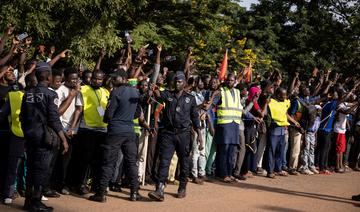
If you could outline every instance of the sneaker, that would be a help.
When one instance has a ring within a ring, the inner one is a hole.
[[[268,178],[274,179],[275,178],[275,174],[271,173],[268,173],[267,175],[267,179]]]
[[[69,195],[70,194],[69,189],[68,187],[63,187],[60,192],[61,194],[65,195]]]
[[[7,205],[8,205],[12,204],[13,200],[10,198],[5,198],[4,200],[4,204]]]
[[[263,168],[259,167],[258,166],[256,174],[260,176],[266,176],[267,173]]]
[[[314,173],[315,174],[319,174],[319,171],[314,167],[310,167],[310,171]]]
[[[41,201],[48,201],[48,198],[44,196],[42,196]]]
[[[301,172],[301,173],[305,175],[313,175],[314,173],[308,169],[306,169]]]

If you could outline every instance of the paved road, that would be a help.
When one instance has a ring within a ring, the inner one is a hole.
[[[349,199],[352,195],[360,193],[360,173],[352,172],[344,174],[335,174],[328,176],[319,175],[313,176],[299,176],[279,177],[276,179],[270,179],[262,177],[256,177],[240,183],[230,184],[224,184],[216,181],[212,182],[208,182],[203,185],[197,185],[190,183],[188,187],[188,196],[184,199],[176,199],[173,195],[176,193],[177,187],[172,185],[167,186],[166,193],[165,202],[151,202],[147,197],[147,192],[153,189],[150,185],[145,187],[139,192],[147,198],[142,202],[131,202],[127,200],[128,194],[128,189],[121,193],[110,193],[107,203],[99,203],[88,201],[84,197],[70,196],[63,196],[59,199],[50,199],[47,204],[55,207],[55,211],[73,212],[82,211],[92,212],[93,211],[129,211],[133,212],[140,211],[169,211],[173,212],[178,211],[212,211],[216,212],[235,211],[288,211],[292,212],[309,211],[330,211],[343,212],[360,211],[360,202],[354,202]],[[23,197],[15,200],[14,204],[11,206],[0,205],[0,211],[20,211],[24,200]]]

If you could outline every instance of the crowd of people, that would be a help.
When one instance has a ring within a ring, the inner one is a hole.
[[[192,68],[194,63],[191,47],[187,51],[187,57],[181,70],[170,70],[162,58],[162,45],[155,46],[155,62],[148,56],[153,53],[144,46],[134,55],[130,39],[111,70],[102,70],[101,64],[107,52],[102,48],[94,70],[88,70],[83,64],[61,67],[57,61],[67,59],[70,50],[65,50],[54,57],[56,48],[39,44],[33,56],[26,55],[32,43],[31,37],[13,36],[14,27],[8,27],[2,37],[0,44],[0,156],[0,188],[4,204],[12,204],[13,199],[20,195],[25,197],[24,209],[31,211],[50,211],[54,210],[41,202],[49,198],[57,198],[72,192],[83,195],[93,192],[89,199],[93,201],[105,202],[108,191],[121,192],[123,188],[130,188],[130,200],[135,201],[142,199],[138,192],[141,181],[157,186],[149,195],[150,199],[164,201],[165,184],[179,184],[177,198],[185,198],[188,180],[200,185],[210,178],[227,183],[234,183],[257,176],[272,178],[303,175],[344,173],[351,170],[360,171],[359,163],[360,145],[360,113],[358,99],[360,80],[358,76],[345,77],[335,71],[314,69],[309,75],[296,73],[289,77],[288,83],[283,82],[284,76],[278,71],[267,72],[250,82],[245,81],[242,70],[236,73],[229,70],[225,79],[219,79],[218,74],[193,75]],[[3,53],[5,44],[11,40],[9,52]],[[354,200],[359,200],[360,196],[354,196]]]

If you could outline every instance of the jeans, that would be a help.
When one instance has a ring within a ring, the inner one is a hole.
[[[203,146],[204,148],[201,150],[199,150],[199,146],[200,146],[197,141],[198,137],[197,133],[194,133],[193,137],[192,152],[192,156],[191,158],[192,162],[192,166],[191,173],[193,177],[204,176],[205,176],[206,159],[205,155],[205,146]],[[201,131],[201,135],[203,139],[204,142],[205,140],[205,129],[202,129]]]
[[[283,154],[282,157],[282,167],[288,167],[287,155],[288,151],[289,141],[288,143],[289,139],[289,134],[287,129],[286,129],[284,137],[284,147],[283,147],[284,149],[282,153]]]
[[[315,163],[314,165],[315,155],[316,137],[316,133],[311,132],[307,132],[305,135],[305,145],[302,151],[301,158],[301,164],[302,162],[301,168],[302,170],[315,169]]]
[[[281,172],[282,170],[284,154],[285,140],[285,135],[276,135],[271,133],[271,130],[269,133],[269,140],[266,151],[268,160],[267,159],[267,163],[266,170],[268,174],[272,174],[274,171],[277,172]]]

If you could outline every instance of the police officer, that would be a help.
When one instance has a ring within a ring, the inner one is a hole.
[[[166,180],[168,176],[169,166],[174,153],[176,151],[180,164],[181,170],[179,179],[180,183],[177,195],[178,198],[184,198],[186,195],[186,190],[187,180],[189,173],[189,156],[191,144],[191,128],[194,127],[198,135],[200,135],[200,122],[195,97],[184,91],[186,83],[186,79],[183,72],[177,72],[174,79],[175,83],[175,91],[169,91],[168,90],[161,92],[155,91],[156,96],[165,102],[166,105],[163,117],[164,128],[160,133],[160,145],[159,149],[160,161],[158,175],[157,177],[158,181],[156,186],[156,190],[148,194],[151,199],[159,201],[164,201],[164,188]],[[198,136],[198,141],[193,141],[202,143],[202,136]]]
[[[24,209],[32,211],[52,211],[53,207],[48,207],[41,202],[43,184],[48,173],[49,166],[52,156],[52,149],[54,145],[58,145],[56,135],[58,135],[61,141],[63,149],[63,153],[67,153],[68,145],[61,124],[56,103],[58,97],[56,93],[48,88],[49,85],[52,80],[50,65],[44,62],[41,62],[37,65],[35,74],[39,84],[35,87],[25,92],[22,102],[20,116],[21,125],[26,141],[26,149],[28,166],[26,199],[25,200]]]
[[[133,119],[137,117],[135,115],[139,99],[139,92],[133,87],[125,85],[127,81],[127,73],[124,71],[119,71],[119,75],[118,80],[121,81],[122,86],[114,89],[111,93],[104,117],[104,122],[108,124],[108,130],[106,140],[101,144],[101,148],[103,157],[101,168],[101,172],[98,189],[95,195],[90,196],[89,200],[100,202],[105,202],[106,198],[105,196],[107,187],[109,186],[109,182],[113,175],[115,165],[117,161],[119,151],[122,150],[127,174],[130,182],[130,201],[137,201],[140,197],[138,193],[139,186],[138,175],[137,157],[138,153],[138,142],[136,142],[136,138]]]

